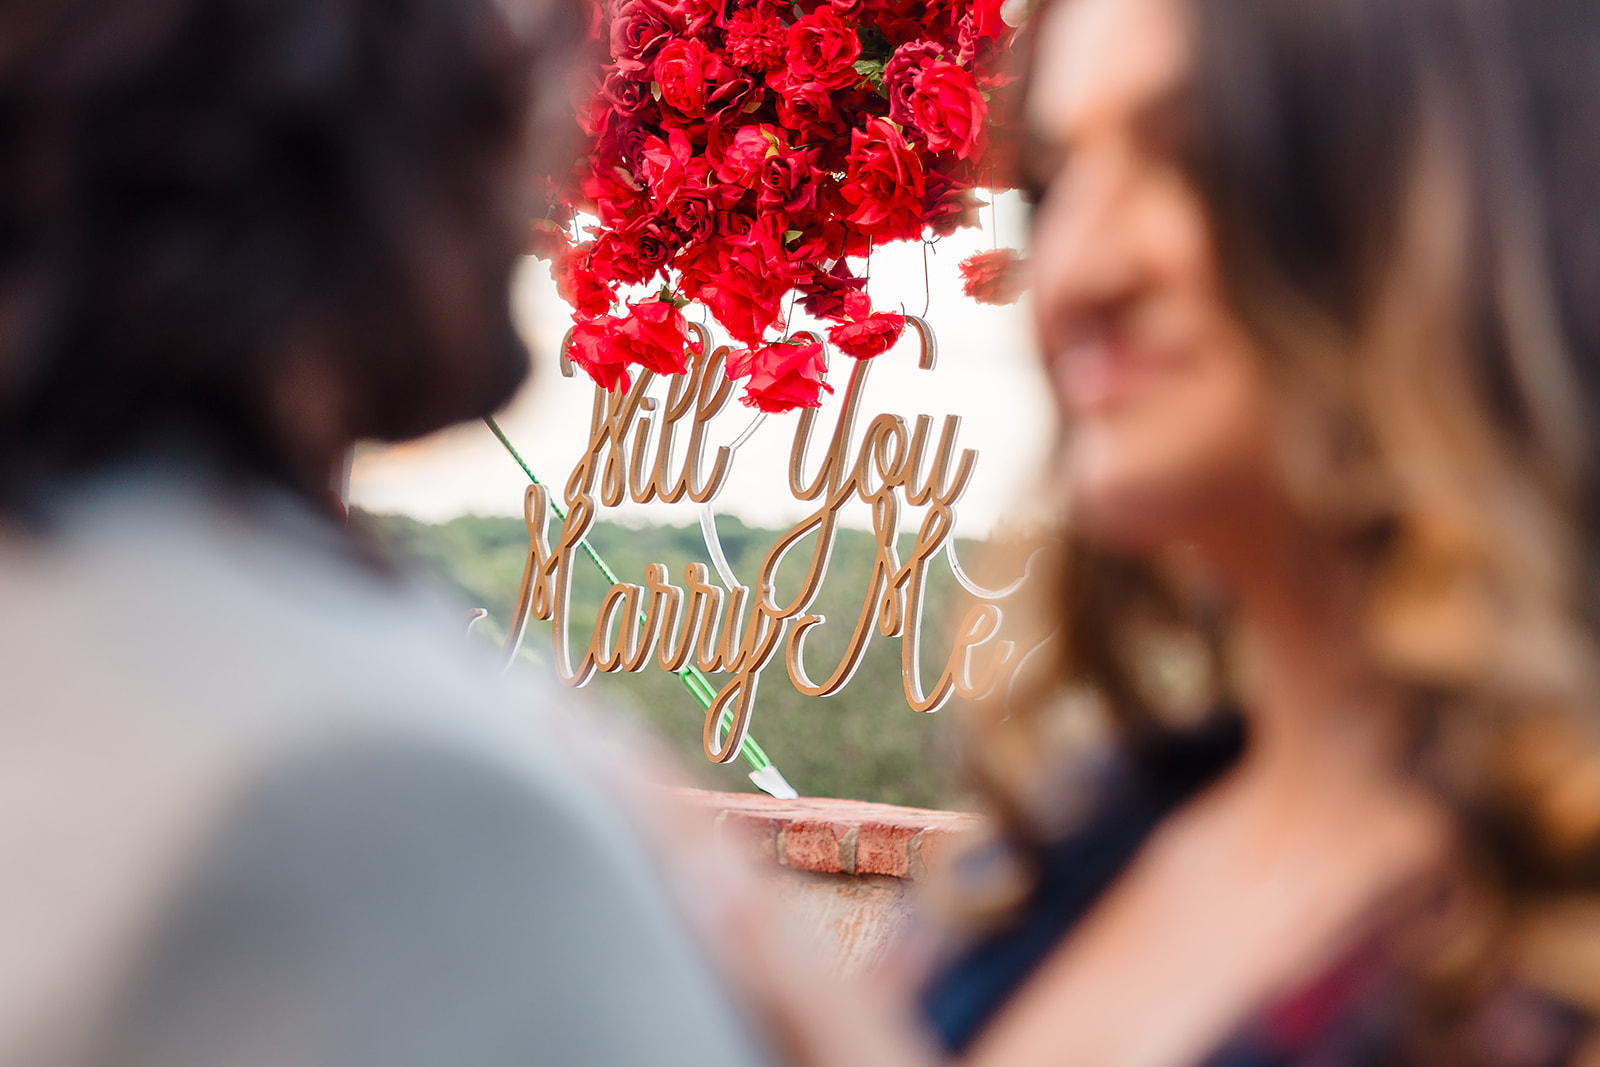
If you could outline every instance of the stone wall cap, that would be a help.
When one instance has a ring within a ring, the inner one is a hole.
[[[677,787],[670,792],[683,804],[712,813],[721,834],[737,838],[741,849],[756,859],[818,873],[853,875],[885,875],[900,878],[919,878],[951,853],[951,840],[978,827],[981,817],[970,813],[900,807],[888,804],[832,798],[779,799],[760,794],[717,792]]]

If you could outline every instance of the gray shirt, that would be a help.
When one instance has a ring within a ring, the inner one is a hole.
[[[339,534],[284,502],[257,496],[227,500],[170,477],[125,478],[65,504],[47,531],[0,530],[0,1063],[25,1066],[420,1065],[747,1064],[763,1061],[756,1040],[663,895],[658,873],[587,776],[553,694],[510,685],[463,639],[454,608],[355,560]]]

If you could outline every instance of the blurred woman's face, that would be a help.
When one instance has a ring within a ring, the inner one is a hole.
[[[1034,255],[1038,339],[1066,426],[1065,473],[1075,526],[1108,547],[1141,550],[1178,540],[1206,541],[1251,510],[1242,498],[1272,491],[1267,440],[1271,397],[1255,345],[1225,301],[1206,213],[1179,160],[1187,128],[1183,99],[1189,44],[1178,0],[1059,0],[1043,22],[1027,118],[1041,146],[1037,163],[1046,190],[1035,221]]]

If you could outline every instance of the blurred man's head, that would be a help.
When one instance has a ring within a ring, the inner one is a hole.
[[[505,401],[526,373],[526,353],[511,324],[508,285],[533,210],[534,154],[552,139],[533,126],[551,57],[570,52],[577,28],[570,8],[550,4],[519,12],[517,29],[493,0],[0,0],[0,480],[67,478],[168,438],[192,444],[251,474],[316,493],[335,457],[357,437],[403,438],[488,412]]]

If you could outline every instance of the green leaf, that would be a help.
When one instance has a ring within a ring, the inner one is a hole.
[[[885,61],[877,59],[859,59],[852,65],[858,75],[866,80],[875,89],[881,89],[884,82]]]

